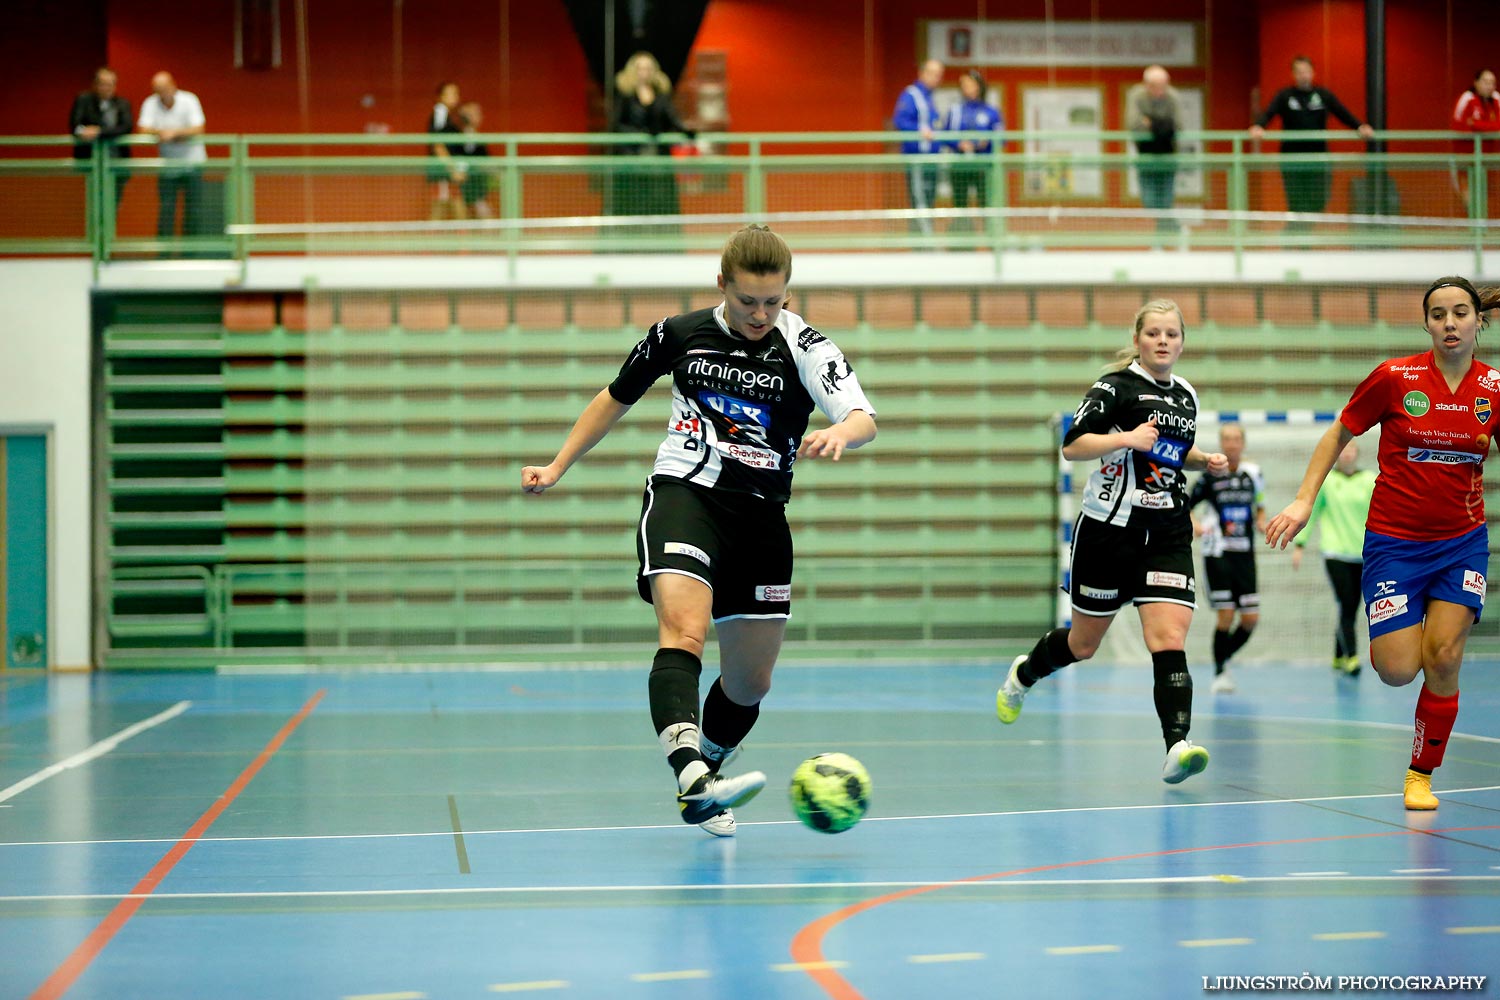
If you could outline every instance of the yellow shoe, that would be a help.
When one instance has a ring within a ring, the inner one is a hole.
[[[1022,654],[1014,659],[1004,682],[997,692],[996,702],[997,716],[1002,723],[1011,724],[1015,722],[1021,711],[1024,699],[1029,689],[1020,682],[1017,675],[1018,667],[1027,660],[1027,654]]]
[[[1404,805],[1407,810],[1436,810],[1440,801],[1431,793],[1431,775],[1425,774],[1409,769],[1405,777]]]

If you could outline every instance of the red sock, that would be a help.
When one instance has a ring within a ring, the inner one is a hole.
[[[1455,721],[1458,709],[1459,692],[1447,697],[1434,695],[1424,684],[1420,692],[1415,712],[1415,730],[1411,768],[1429,774],[1442,763],[1446,745]]]

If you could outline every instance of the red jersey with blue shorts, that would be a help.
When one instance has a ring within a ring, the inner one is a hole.
[[[1485,598],[1488,544],[1484,509],[1482,467],[1488,450],[1495,402],[1500,399],[1500,372],[1475,359],[1455,392],[1450,390],[1430,351],[1381,363],[1357,388],[1339,419],[1356,437],[1380,424],[1379,469],[1366,526],[1363,584],[1372,637],[1422,622],[1427,602],[1436,599],[1475,608],[1476,620]]]

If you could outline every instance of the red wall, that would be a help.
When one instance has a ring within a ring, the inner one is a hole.
[[[138,105],[156,69],[171,68],[181,85],[200,94],[214,132],[360,131],[379,123],[394,131],[421,131],[437,80],[452,77],[487,107],[486,127],[498,131],[583,131],[588,125],[586,67],[562,6],[554,0],[455,0],[442,4],[331,0],[308,1],[306,87],[300,86],[296,2],[281,0],[283,65],[275,70],[233,69],[231,3],[197,4],[192,19],[181,17],[181,0],[89,0],[67,4],[0,4],[0,55],[12,70],[2,128],[9,133],[59,132],[72,94],[86,87],[92,66],[106,59],[120,71],[122,91]],[[717,0],[708,7],[697,47],[727,51],[732,125],[735,131],[882,128],[897,93],[915,75],[921,19],[992,17],[1042,19],[1047,0],[1013,0],[1002,9],[979,0]],[[1263,101],[1288,81],[1290,56],[1303,51],[1317,62],[1319,80],[1364,114],[1363,0],[1152,0],[1052,0],[1057,19],[1159,19],[1200,21],[1206,25],[1207,65],[1175,72],[1178,80],[1208,87],[1211,128],[1232,128],[1248,123],[1254,96]],[[1477,65],[1498,61],[1474,25],[1490,22],[1484,0],[1390,0],[1388,124],[1394,128],[1438,127]],[[1014,121],[1019,84],[1046,81],[1046,71],[1004,70],[990,75],[1005,87],[1007,115]],[[1128,83],[1134,70],[1058,70],[1058,82]]]

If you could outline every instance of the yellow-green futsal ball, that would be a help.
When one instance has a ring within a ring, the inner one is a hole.
[[[811,829],[826,833],[838,833],[853,827],[867,811],[871,789],[870,778],[864,766],[854,758],[844,753],[823,753],[810,758],[801,763],[793,774],[789,791],[792,807],[798,818]]]

